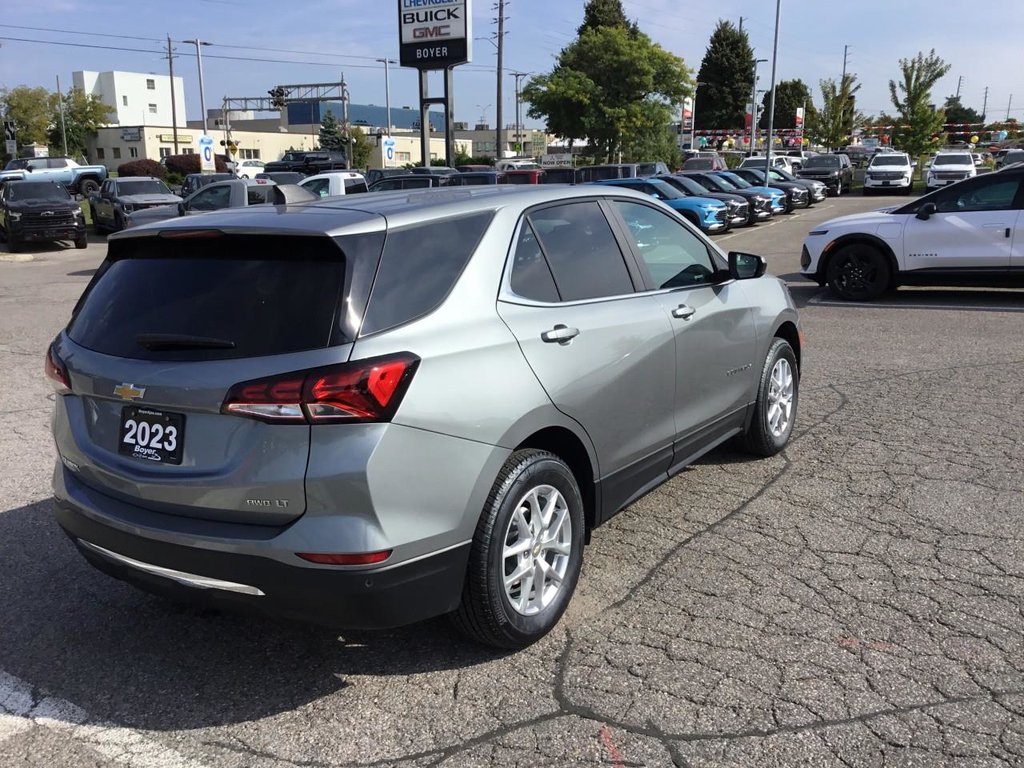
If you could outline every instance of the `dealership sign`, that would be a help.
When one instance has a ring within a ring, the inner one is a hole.
[[[398,0],[401,66],[428,70],[442,69],[471,61],[472,45],[471,0]]]

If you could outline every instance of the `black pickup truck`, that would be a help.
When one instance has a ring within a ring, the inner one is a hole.
[[[336,151],[317,150],[317,151],[287,151],[280,160],[268,163],[262,171],[266,173],[277,172],[298,172],[308,176],[332,170],[344,170],[349,168],[348,158],[344,152]]]

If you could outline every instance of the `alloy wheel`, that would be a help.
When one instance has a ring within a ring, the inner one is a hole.
[[[525,616],[536,615],[549,606],[559,593],[569,567],[572,544],[572,522],[566,500],[558,490],[550,485],[539,485],[528,491],[520,500],[510,519],[503,542],[502,559],[502,575],[506,597],[514,610]]]

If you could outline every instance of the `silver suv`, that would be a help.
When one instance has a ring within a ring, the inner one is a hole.
[[[393,627],[449,612],[467,634],[493,646],[518,649],[553,628],[574,592],[590,530],[715,446],[736,436],[756,455],[771,455],[785,447],[796,417],[801,346],[797,312],[783,283],[767,274],[760,256],[722,253],[671,210],[649,197],[620,188],[496,186],[334,198],[303,205],[233,209],[131,230],[110,238],[108,255],[48,352],[45,368],[58,393],[53,428],[59,458],[54,477],[58,521],[89,562],[112,575],[158,593],[249,608],[351,628]]]

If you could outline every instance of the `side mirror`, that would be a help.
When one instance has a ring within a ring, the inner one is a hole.
[[[178,216],[185,216],[187,209],[183,202],[177,205]]]
[[[935,203],[931,202],[925,202],[919,209],[916,215],[916,218],[922,220],[927,220],[938,211]]]
[[[762,256],[741,252],[729,252],[728,256],[729,270],[729,276],[733,279],[751,279],[763,276],[767,268],[767,262]]]

